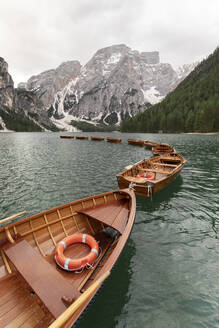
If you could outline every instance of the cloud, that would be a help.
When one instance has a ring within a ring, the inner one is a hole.
[[[40,0],[36,1],[21,0],[17,2],[13,0],[8,0],[0,5],[0,28],[1,32],[0,55],[9,63],[9,71],[16,82],[27,79],[32,75],[56,67],[66,60],[78,60],[84,65],[98,49],[115,44],[125,44],[133,49],[141,51],[148,51],[159,50],[162,61],[177,65],[199,60],[206,56],[218,46],[219,24],[218,16],[219,8],[218,0],[177,0],[155,0],[151,1],[145,0],[132,1],[128,0],[113,0],[109,1],[103,0],[63,0]]]

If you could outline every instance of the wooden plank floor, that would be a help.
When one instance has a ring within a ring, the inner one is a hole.
[[[31,328],[39,326],[43,328],[48,326],[51,320],[48,316],[46,312],[44,312],[38,303],[36,296],[31,294],[24,284],[20,279],[17,274],[12,274],[6,278],[0,279],[0,328],[16,328],[20,327]]]
[[[0,328],[16,328],[20,327],[25,328],[41,328],[48,327],[51,322],[51,318],[48,316],[48,312],[39,305],[37,297],[35,294],[31,294],[30,290],[17,273],[12,274],[0,279]],[[94,272],[89,270],[85,270],[81,273],[78,274],[65,271],[58,267],[54,260],[54,254],[44,257],[52,266],[56,268],[67,281],[77,288]],[[90,249],[86,244],[76,244],[66,249],[65,254],[69,257],[79,257],[84,256],[89,253]],[[102,232],[95,235],[96,240],[99,241],[99,245],[103,253],[109,248],[113,240],[113,238]]]

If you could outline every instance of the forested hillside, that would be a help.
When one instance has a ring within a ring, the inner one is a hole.
[[[166,132],[215,132],[219,131],[219,46],[208,58],[200,63],[181,84],[160,103],[152,107],[130,119],[124,121],[121,125],[121,131],[136,132],[157,132],[161,131]]]
[[[7,129],[18,132],[38,132],[43,130],[28,117],[24,115],[16,113],[16,112],[10,110],[6,111],[8,110],[6,108],[2,109],[0,105],[0,116],[3,120],[5,124],[7,127]],[[3,127],[0,123],[0,130],[4,129],[3,128]]]

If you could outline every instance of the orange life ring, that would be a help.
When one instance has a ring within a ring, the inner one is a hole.
[[[138,174],[137,177],[143,177],[144,179],[145,175],[143,174]]]
[[[146,176],[147,179],[150,180],[155,180],[154,176],[152,176],[152,175],[147,173]]]
[[[57,244],[55,251],[55,260],[58,265],[63,269],[69,271],[74,271],[84,269],[85,267],[89,267],[93,264],[97,257],[99,252],[99,246],[96,240],[91,236],[87,234],[80,233],[76,233],[65,238]],[[68,258],[64,256],[64,250],[70,245],[74,244],[75,243],[85,243],[90,246],[91,249],[88,255],[81,258],[74,259]]]
[[[135,177],[141,177],[145,178],[149,180],[155,180],[154,176],[151,175],[151,174],[145,173],[147,174],[139,174]]]

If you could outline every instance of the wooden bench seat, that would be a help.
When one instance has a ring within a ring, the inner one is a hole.
[[[164,161],[168,161],[172,162],[181,163],[181,160],[179,158],[175,157],[161,156],[160,155],[160,159]]]
[[[171,172],[158,169],[154,168],[156,169],[152,168],[154,169],[141,169],[138,171],[149,172],[158,173],[162,174],[171,175],[172,174],[172,170]]]
[[[137,183],[141,184],[146,182],[147,179],[143,177],[138,177],[134,176],[136,177],[130,176],[125,176],[126,180],[130,181],[130,183],[133,182],[133,183]]]
[[[47,262],[26,240],[20,239],[13,244],[9,243],[5,244],[3,247],[4,252],[30,287],[37,295],[52,315],[56,318],[64,311],[66,310],[66,306],[62,300],[62,297],[66,297],[70,299],[77,298],[80,294],[77,290],[62,277],[60,273]]]
[[[176,164],[172,164],[158,163],[154,162],[153,165],[163,166],[166,167],[164,166],[174,168],[178,166]]]

